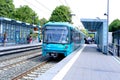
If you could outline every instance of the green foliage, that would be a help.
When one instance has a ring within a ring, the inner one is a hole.
[[[89,36],[88,31],[85,29],[80,30],[87,36]]]
[[[36,13],[35,14],[35,10],[34,12],[30,7],[26,5],[24,6],[20,6],[19,8],[15,8],[13,2],[13,0],[0,0],[0,17],[5,17],[17,20],[24,22],[26,22],[32,24],[38,25],[39,22],[41,25],[42,25],[46,23],[48,21],[44,18],[45,19],[41,19],[41,22],[39,19]]]
[[[15,11],[14,12],[15,8],[13,2],[13,0],[0,0],[0,17],[5,17],[14,19],[14,15]]]
[[[70,14],[71,14],[70,8],[66,6],[62,5],[57,7],[56,7],[54,11],[53,9],[53,11],[49,20],[49,21],[62,22],[70,22],[71,23],[72,22]]]
[[[31,28],[30,30],[30,34],[33,34],[33,30]]]
[[[33,33],[29,35],[33,37],[31,38],[37,38],[38,36],[38,34],[37,33]]]
[[[92,38],[94,38],[95,34],[94,36],[94,33],[90,33],[89,36]]]
[[[18,20],[29,23],[34,24],[38,24],[39,20],[37,15],[29,6],[25,5],[26,6],[21,6],[21,7],[16,9],[15,19],[16,18]]]
[[[112,32],[120,29],[120,20],[119,19],[115,19],[109,26],[109,31]]]
[[[43,19],[40,19],[40,26],[43,26],[46,22],[47,24],[47,20],[45,18],[41,18]]]

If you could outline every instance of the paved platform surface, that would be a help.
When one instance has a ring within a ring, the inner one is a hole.
[[[113,59],[113,57],[109,55],[105,55],[100,52],[98,52],[95,45],[87,45],[84,49],[79,57],[71,68],[67,73],[63,79],[64,80],[120,80],[120,66],[119,62],[116,61],[114,57]]]
[[[19,45],[7,46],[3,47],[5,46],[0,46],[0,51],[5,50],[18,48],[25,47],[31,47],[29,46],[33,47],[32,46],[42,45],[42,43],[36,43],[34,44],[25,44]]]
[[[61,61],[62,64],[65,63],[65,65],[61,65],[60,63],[57,65],[56,66],[58,67],[55,67],[50,70],[39,78],[35,79],[38,80],[120,80],[120,61],[114,57],[110,55],[105,55],[102,53],[98,51],[97,50],[97,46],[95,44],[92,44],[88,45],[84,48],[82,52],[79,52],[79,51],[74,55],[72,54],[73,57],[76,57],[77,54],[78,56],[74,63],[73,64],[69,61],[74,60],[74,58],[70,57],[69,58],[64,60],[65,61]],[[69,66],[66,67],[66,66],[68,63],[72,65],[71,67]],[[67,63],[66,64],[66,61],[69,62]],[[61,66],[61,70],[59,67]],[[70,68],[69,69],[69,70],[66,69]],[[60,70],[57,70],[58,69]]]

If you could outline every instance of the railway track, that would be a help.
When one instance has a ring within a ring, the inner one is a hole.
[[[15,57],[15,59],[12,58],[12,59],[9,59],[10,60],[4,61],[0,63],[1,65],[0,65],[0,70],[6,70],[8,69],[11,68],[17,65],[23,64],[22,63],[25,63],[27,61],[31,59],[41,56],[41,54],[40,53],[37,53],[33,55],[30,55],[28,56],[27,54],[26,56]],[[9,63],[10,61],[11,60],[12,63]],[[15,59],[18,59],[18,60],[15,60]],[[27,56],[27,58],[25,58]],[[22,59],[19,59],[22,58]],[[24,58],[23,57],[24,57]],[[6,64],[7,63],[7,64]],[[5,65],[4,65],[5,64]]]
[[[41,75],[42,74],[56,63],[57,62],[53,62],[49,60],[52,59],[48,56],[46,57],[42,57],[40,52],[34,53],[34,50],[32,53],[18,56],[17,54],[18,57],[14,57],[13,59],[13,57],[8,59],[3,60],[3,62],[1,59],[0,66],[0,80],[13,80],[11,79],[15,80],[19,80],[17,79],[19,75],[20,76],[24,74],[25,75],[18,79],[22,80],[25,79],[35,78],[35,75],[37,78],[37,75]],[[8,55],[7,56],[8,58]],[[34,77],[31,77],[32,76]]]
[[[22,60],[27,59],[33,56],[36,56],[41,54],[41,52],[40,54],[41,50],[34,50],[35,54],[34,55],[32,50],[32,52],[24,52],[23,54],[23,52],[20,54],[7,55],[5,56],[0,57],[0,64],[8,63],[8,65],[11,60],[14,62],[15,60],[15,62],[20,61],[18,60],[22,58]]]
[[[49,69],[54,66],[57,62],[55,61],[48,60],[44,61],[41,63],[32,68],[27,71],[26,71],[23,73],[13,78],[12,80],[33,80],[39,76],[43,74]]]
[[[0,56],[0,80],[25,80],[32,79],[32,80],[39,75],[41,75],[55,64],[58,63],[50,60],[52,59],[48,56],[44,57],[41,56],[41,47],[38,47],[40,48],[28,50],[17,53],[6,55],[4,55]]]
[[[9,74],[13,72],[15,73],[17,72],[13,69],[15,68],[16,70],[16,68],[21,66],[25,64],[25,63],[29,63],[31,61],[36,59],[37,57],[38,59],[41,58],[41,50],[39,49],[37,50],[35,50],[22,52],[18,54],[14,54],[8,55],[0,56],[0,80],[11,80],[11,77],[15,75]],[[5,76],[9,75],[8,76],[8,77]]]
[[[40,49],[36,50],[37,49],[31,51],[27,51],[26,53],[26,51],[19,54],[18,52],[18,54],[14,54],[2,56],[0,56],[0,70],[8,69],[9,68],[16,65],[28,60],[35,57],[40,56],[41,56],[41,50]],[[35,53],[35,54],[34,55],[34,53]]]

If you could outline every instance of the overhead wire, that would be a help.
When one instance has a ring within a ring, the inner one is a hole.
[[[61,3],[60,4],[64,5],[62,1],[61,0],[57,0]],[[60,18],[62,19],[58,13],[57,13]],[[67,19],[66,15],[65,16]]]
[[[35,8],[39,10],[41,9],[39,9],[34,5],[26,0],[24,0],[25,2],[31,5]]]
[[[69,9],[70,7],[67,1],[65,0],[64,1],[67,7],[68,5]],[[70,19],[65,15],[68,21],[70,21]],[[68,15],[71,16],[71,14]]]
[[[44,8],[48,10],[50,12],[52,12],[52,10],[51,10],[43,4],[41,3],[37,0],[34,0]],[[31,3],[26,0],[23,0],[26,2],[31,5],[35,8],[39,10],[42,10],[40,8],[36,7],[37,6],[32,4],[34,3]],[[62,19],[59,13],[56,14]],[[67,18],[68,22],[69,20],[66,15],[64,16]],[[68,5],[67,1],[65,0],[65,3]],[[58,1],[62,4],[63,4],[61,1],[61,0]],[[44,12],[42,11],[41,11],[42,13]]]
[[[71,16],[75,16],[75,20],[81,20],[78,18],[78,15],[77,15],[73,13],[74,15]],[[71,6],[68,3],[67,0],[64,0],[65,4],[69,7]],[[73,12],[73,10],[70,11]],[[76,8],[77,9],[77,8]],[[78,10],[77,11],[78,11]]]
[[[64,5],[62,1],[60,0],[58,1],[63,5]]]
[[[28,4],[29,4],[35,8],[35,9],[39,10],[43,13],[49,14],[47,13],[41,9],[37,7],[35,7],[37,6],[32,4],[34,3],[31,3],[26,0],[23,0]]]
[[[66,5],[69,6],[66,0],[64,0]]]
[[[51,10],[43,4],[41,3],[37,0],[34,0],[43,7],[51,12],[53,11]],[[58,16],[62,19],[60,15],[57,13]]]
[[[39,4],[46,9],[51,12],[53,10],[51,10],[43,4],[41,3],[37,0],[34,0],[39,3],[37,4]]]

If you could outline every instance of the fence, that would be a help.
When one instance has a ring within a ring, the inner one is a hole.
[[[120,54],[120,45],[116,44],[118,45],[116,45],[112,43],[110,44],[109,45],[108,49],[111,54],[115,56],[118,56],[119,58]]]

